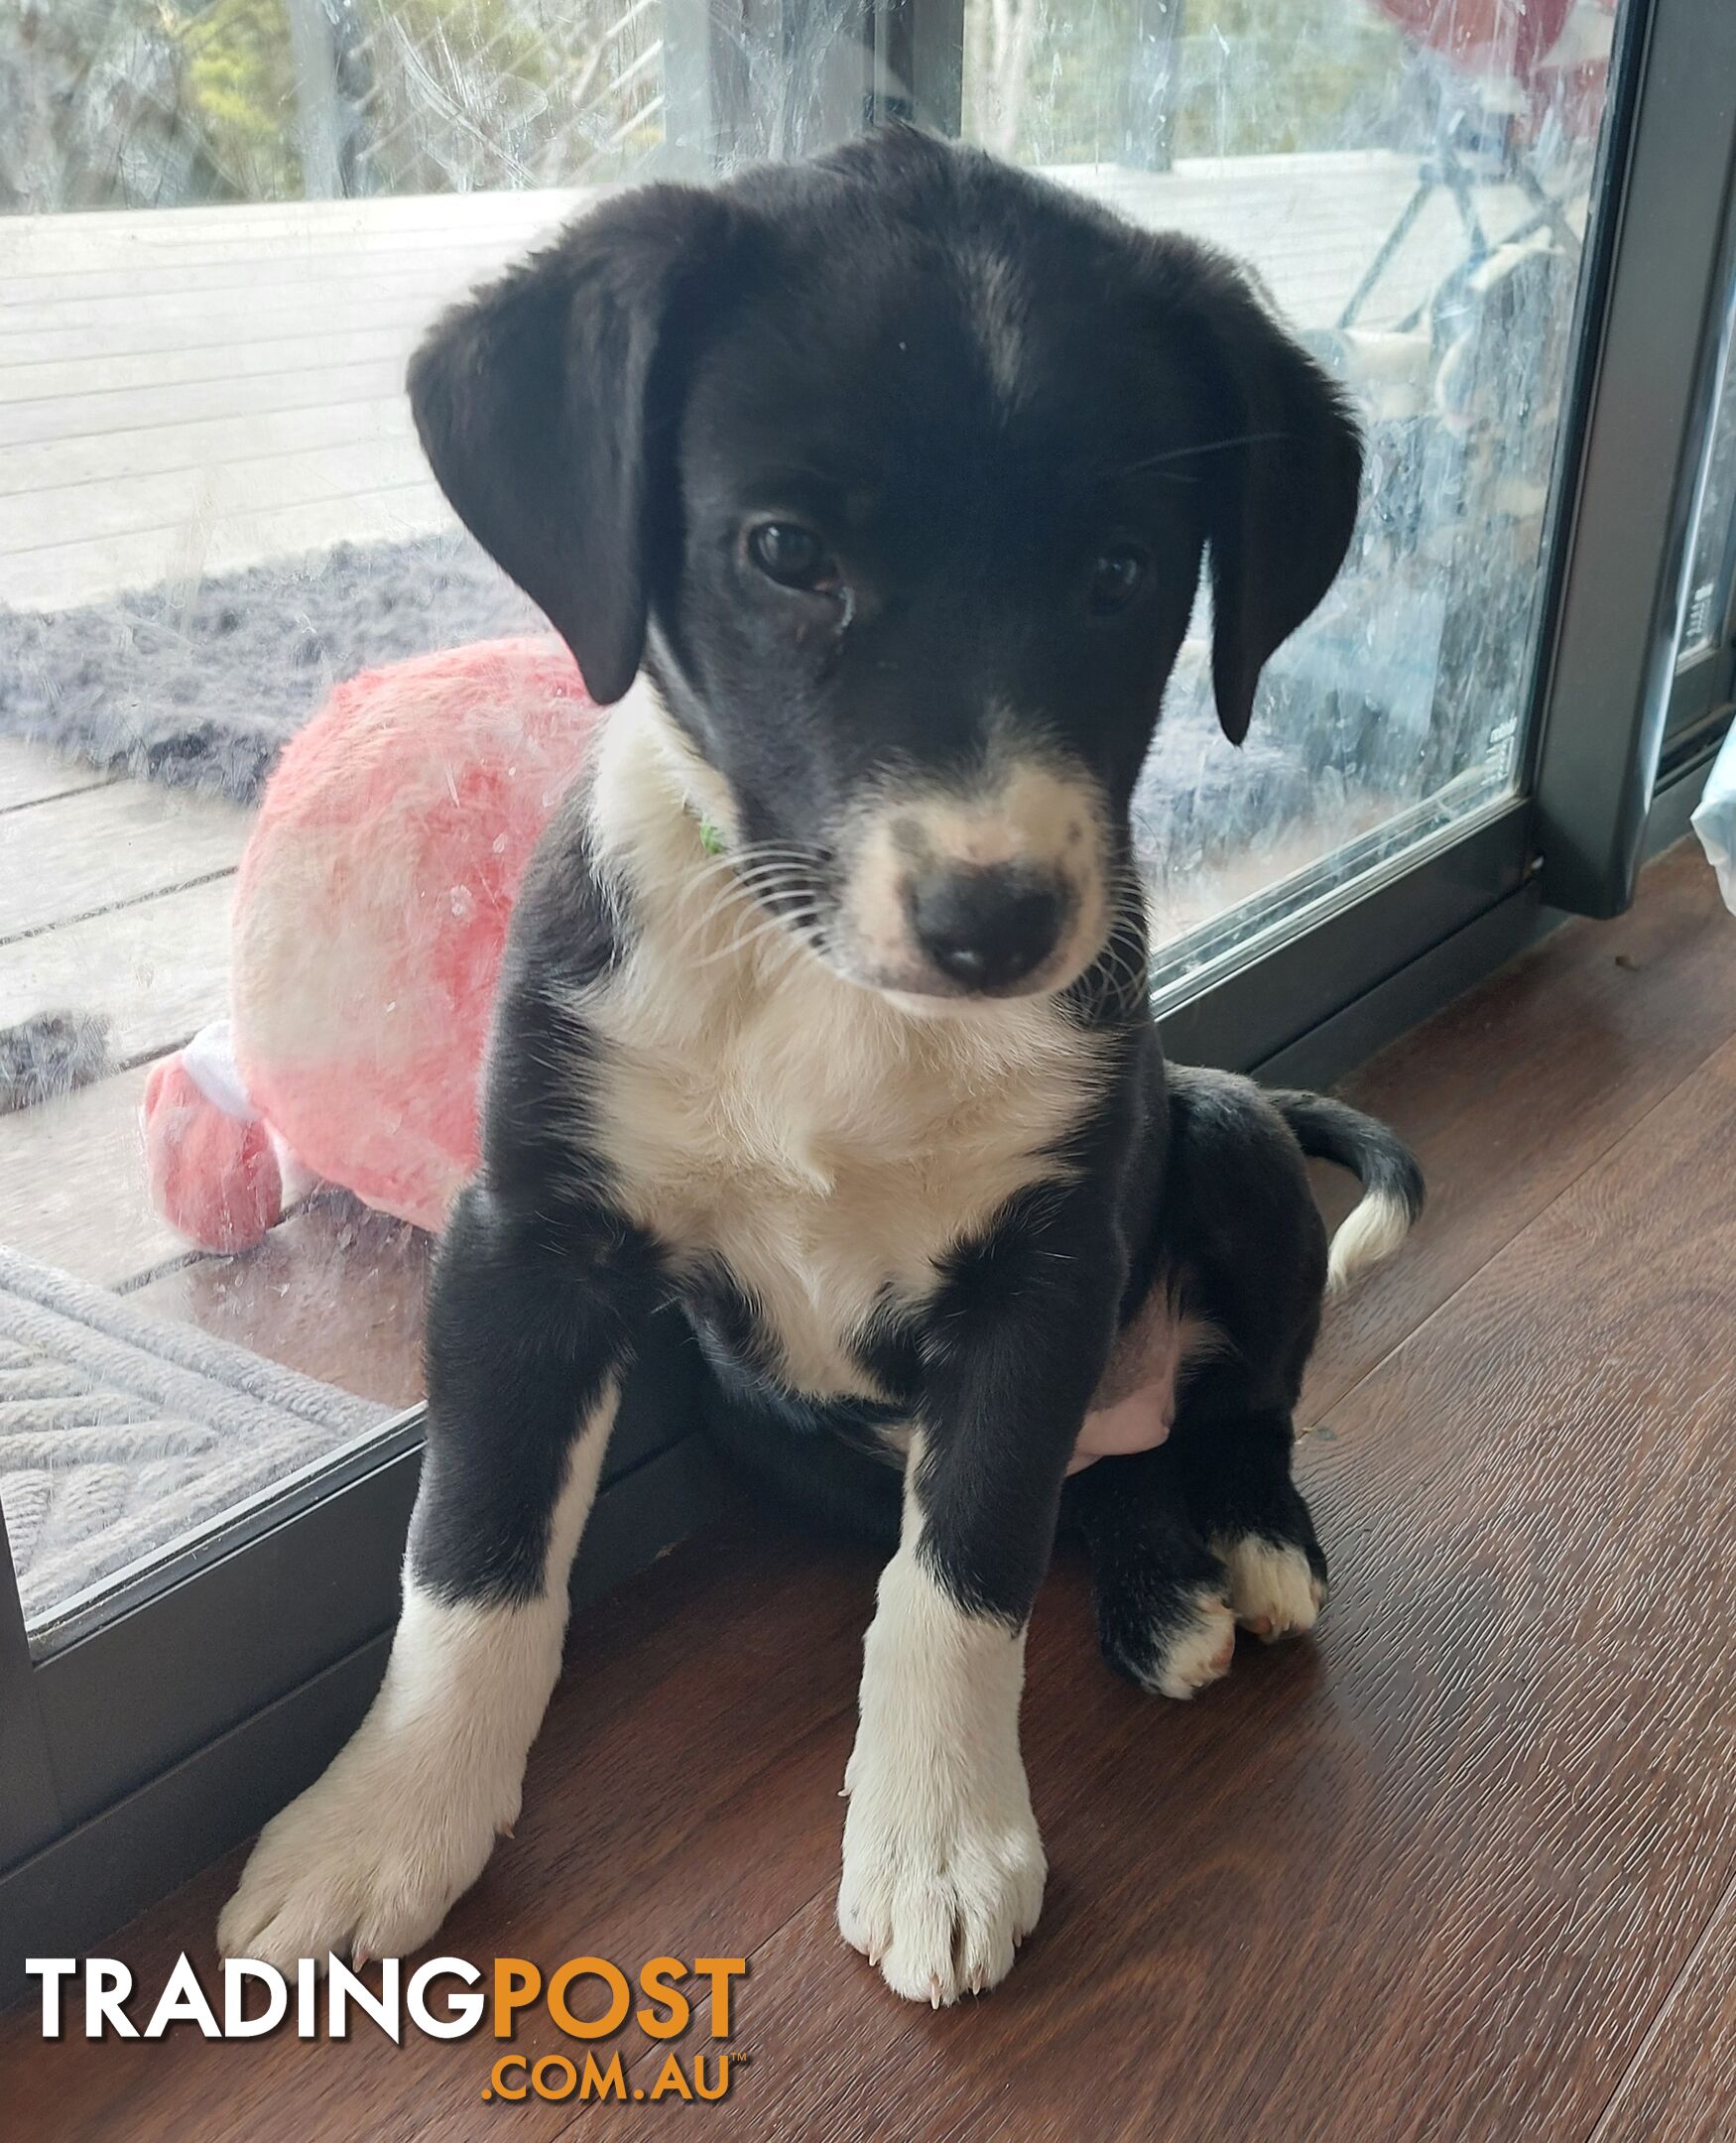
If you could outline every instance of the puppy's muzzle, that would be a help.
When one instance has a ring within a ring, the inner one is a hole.
[[[1027,866],[1003,864],[980,868],[930,869],[913,877],[908,894],[910,932],[936,972],[969,992],[998,992],[1019,983],[1049,961],[1071,918],[1071,900],[1059,879]]]

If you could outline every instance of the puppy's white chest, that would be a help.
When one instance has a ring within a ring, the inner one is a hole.
[[[1048,1153],[1077,1115],[1085,1083],[1082,1040],[1048,1005],[1008,1008],[973,1037],[966,1023],[918,1021],[834,976],[799,949],[745,958],[720,989],[665,953],[653,936],[637,946],[630,974],[597,1021],[610,1046],[595,1101],[600,1139],[628,1209],[689,1271],[720,1264],[777,1348],[785,1381],[807,1394],[878,1396],[852,1345],[879,1313],[918,1306],[934,1288],[946,1252],[984,1231],[1011,1197],[1055,1164]]]
[[[1093,1099],[1097,1047],[1052,1000],[1038,997],[926,1019],[840,977],[750,899],[722,860],[708,857],[671,775],[672,734],[645,704],[611,715],[595,775],[592,821],[599,857],[623,899],[623,958],[577,1008],[599,1051],[584,1079],[584,1121],[626,1213],[664,1246],[680,1279],[723,1278],[747,1304],[786,1383],[806,1394],[878,1396],[855,1345],[879,1314],[916,1307],[933,1290],[947,1252],[983,1233],[1022,1187],[1061,1170],[1054,1152]]]

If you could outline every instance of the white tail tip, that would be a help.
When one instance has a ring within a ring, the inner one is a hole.
[[[1328,1294],[1341,1294],[1359,1274],[1391,1256],[1405,1240],[1411,1225],[1411,1215],[1404,1200],[1385,1189],[1367,1193],[1342,1223],[1331,1240],[1326,1284]]]

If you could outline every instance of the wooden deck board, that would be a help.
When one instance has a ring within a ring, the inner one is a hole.
[[[450,519],[436,489],[423,476],[404,485],[293,506],[224,515],[211,519],[200,513],[152,531],[46,546],[6,562],[5,576],[17,604],[57,607],[74,584],[87,589],[92,578],[105,586],[190,585],[201,576],[237,570],[271,560],[321,552],[337,540],[357,544],[402,542],[445,527]]]
[[[0,540],[0,603],[49,608],[355,541],[400,539],[445,525],[445,509],[417,456],[400,400],[404,361],[430,315],[475,281],[524,251],[590,195],[537,192],[12,218],[0,225],[0,492],[13,499]],[[1329,324],[1416,187],[1416,160],[1392,152],[1203,160],[1162,175],[1082,166],[1055,175],[1146,223],[1199,234],[1255,262],[1281,304],[1305,327]],[[1431,288],[1463,243],[1444,196],[1426,207],[1370,312],[1371,324],[1396,319]],[[351,409],[370,407],[332,439],[271,429],[288,414]],[[1486,189],[1479,205],[1496,232],[1528,212],[1512,190]]]
[[[431,486],[422,452],[406,419],[344,441],[182,466],[160,473],[136,473],[120,484],[110,476],[63,482],[14,496],[0,538],[0,572],[7,558],[23,556],[27,574],[33,558],[97,539],[155,531],[174,532],[187,525],[230,522],[243,515],[261,517],[292,508],[346,502],[360,492]]]
[[[415,1228],[339,1197],[327,1197],[279,1224],[257,1249],[232,1257],[206,1257],[179,1267],[133,1292],[133,1302],[340,1389],[402,1409],[425,1396],[422,1345],[431,1239]]]
[[[223,1011],[227,999],[228,926],[234,867],[251,826],[252,814],[225,803],[178,795],[159,787],[70,770],[44,747],[16,745],[0,759],[11,780],[48,792],[0,815],[0,1028],[57,1010],[105,1016],[110,1059],[118,1070],[96,1083],[0,1118],[0,1242],[100,1285],[125,1286],[187,1255],[189,1246],[150,1209],[138,1113],[149,1063]],[[54,793],[69,770],[71,788]]]
[[[225,416],[203,416],[176,423],[0,445],[0,497],[21,497],[36,491],[214,466],[222,467],[266,455],[411,436],[411,421],[401,392],[389,395]]]
[[[389,361],[407,351],[413,334],[395,319],[374,317],[333,342],[313,322],[317,315],[311,311],[268,336],[217,340],[205,339],[202,320],[173,347],[137,354],[8,364],[0,377],[7,401],[28,403],[101,391],[120,397],[133,390],[296,371],[332,361],[335,349],[349,362]]]
[[[336,408],[348,402],[402,397],[403,365],[392,360],[361,363],[338,361],[283,373],[153,388],[119,396],[102,393],[0,404],[0,445],[124,436],[223,416],[249,417],[310,408]],[[76,600],[114,591],[102,585],[80,590]],[[10,598],[10,572],[0,579],[0,591]]]
[[[150,1206],[139,1116],[149,1066],[140,1066],[90,1086],[0,1117],[0,1239],[6,1246],[101,1286],[122,1286],[188,1254],[189,1246]]]
[[[288,273],[263,285],[257,276],[193,290],[162,289],[157,279],[143,289],[52,298],[15,296],[0,323],[0,366],[74,357],[139,355],[185,347],[189,341],[189,314],[200,345],[268,338],[307,328],[309,296],[315,294],[328,309],[323,321],[336,332],[375,321],[417,316],[449,298],[455,279],[494,260],[493,245],[472,245],[404,260],[385,253],[350,271],[310,275],[305,263],[291,263]]]
[[[233,878],[225,875],[0,945],[0,1027],[39,1013],[69,1010],[100,1013],[109,1019],[109,1056],[115,1065],[129,1065],[180,1046],[208,1021],[223,1016],[228,1000],[229,923]]]
[[[109,783],[112,775],[37,745],[0,737],[0,815]],[[0,828],[0,842],[4,841],[4,830]]]
[[[7,816],[4,822],[5,888],[0,897],[0,943],[231,870],[239,859],[252,823],[252,814],[231,804],[129,780],[64,796]]]

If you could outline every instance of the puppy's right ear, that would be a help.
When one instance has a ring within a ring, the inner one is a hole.
[[[670,457],[677,343],[698,301],[699,280],[716,272],[730,211],[713,193],[662,184],[622,194],[570,227],[557,243],[439,319],[411,360],[407,383],[418,432],[434,475],[464,525],[512,578],[540,605],[572,651],[592,698],[607,705],[628,692],[642,659],[647,624],[649,567],[659,512],[673,507]]]

